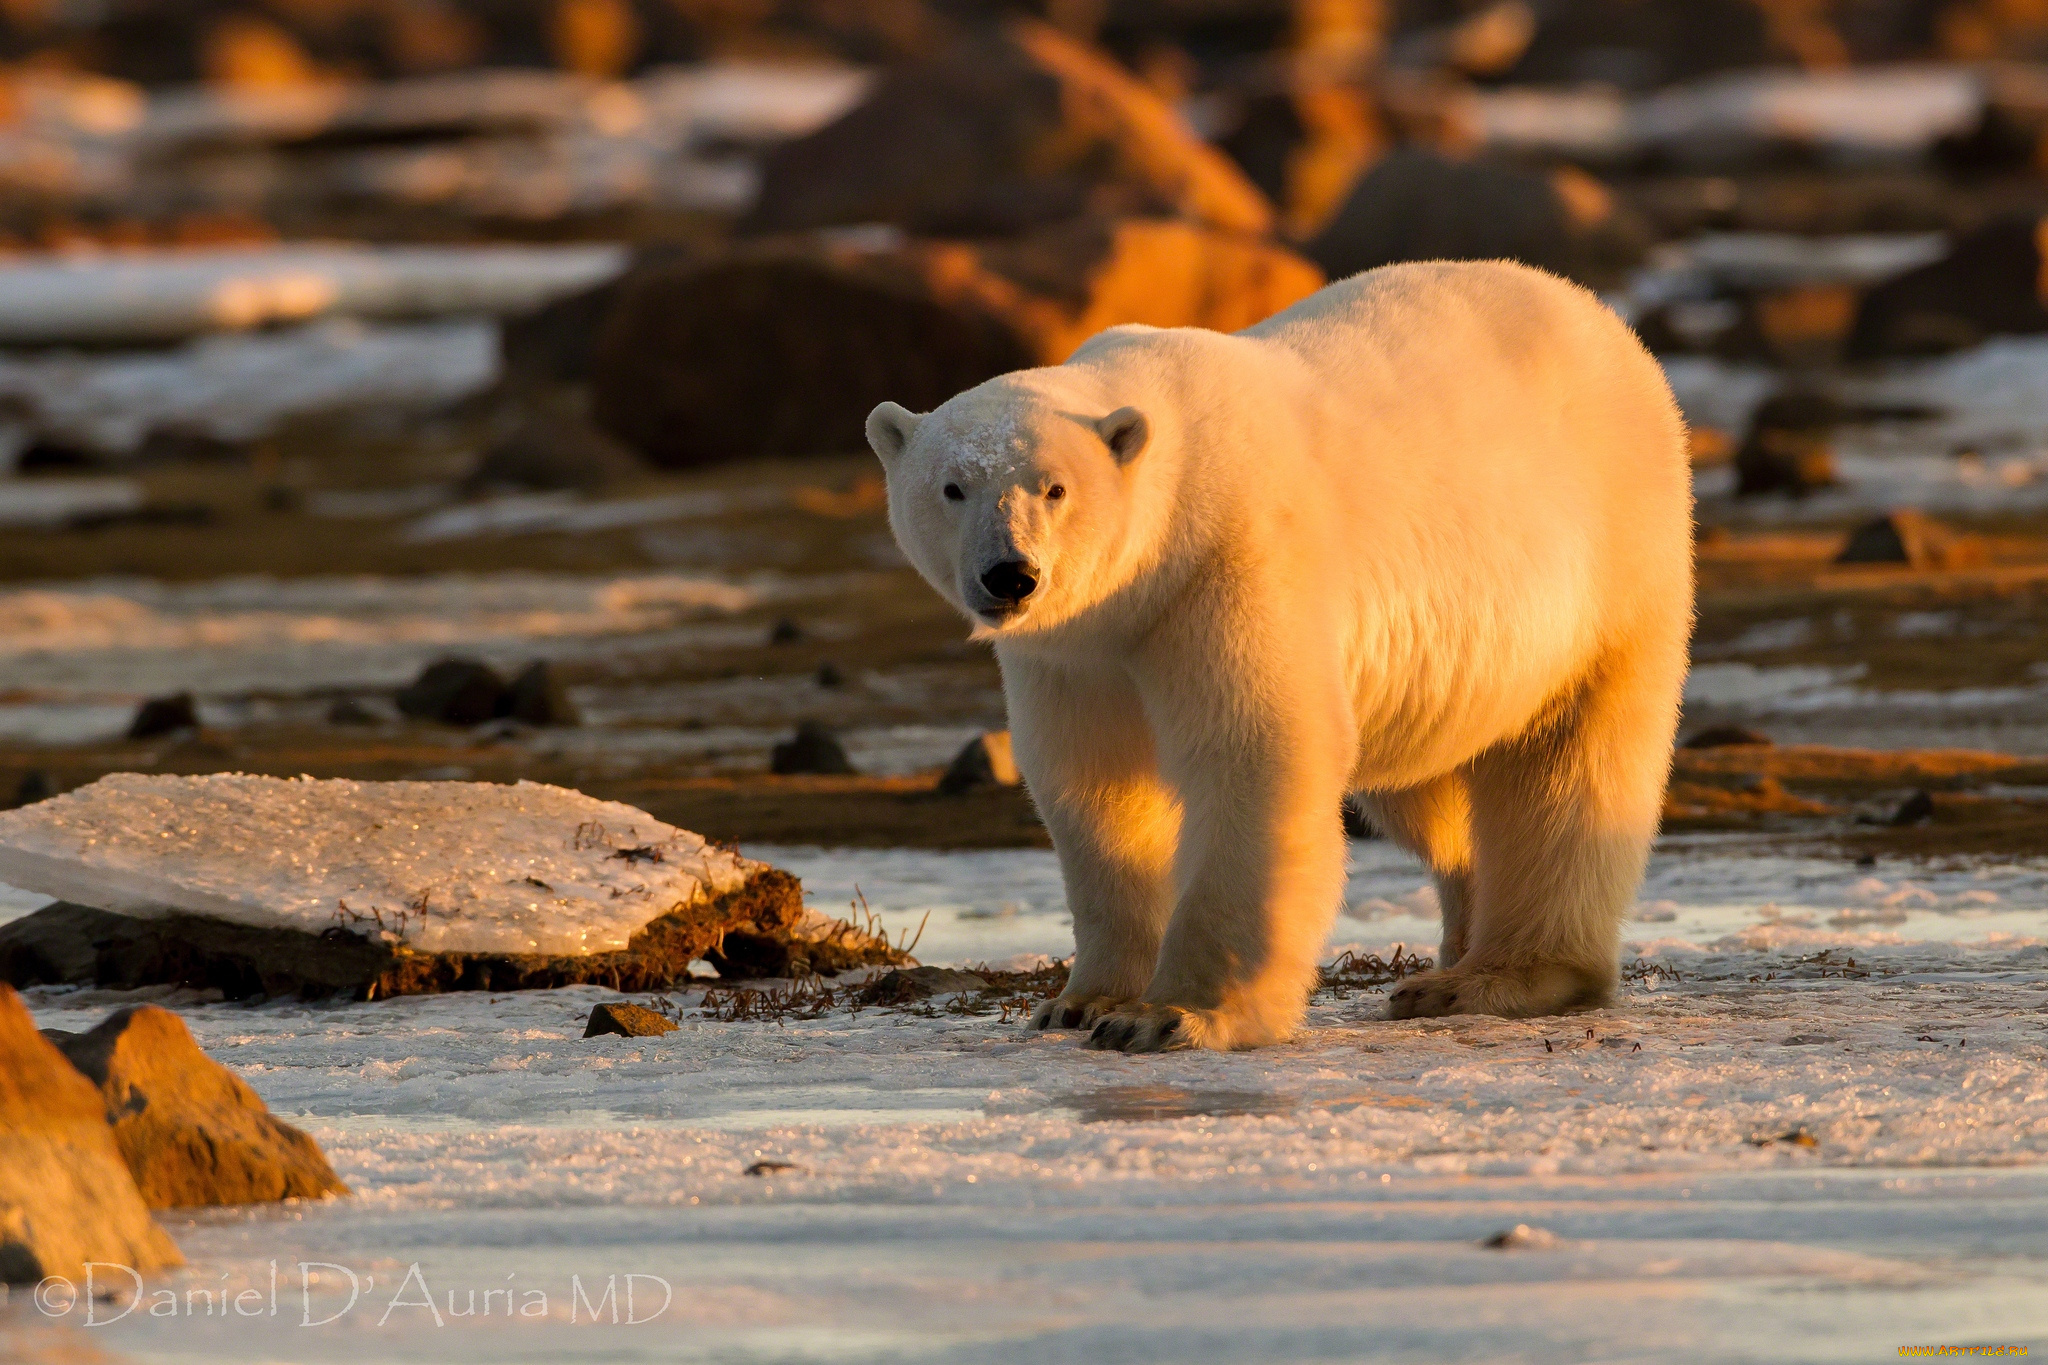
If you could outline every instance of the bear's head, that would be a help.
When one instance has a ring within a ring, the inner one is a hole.
[[[1087,402],[1037,370],[999,377],[955,397],[928,414],[915,414],[890,401],[877,406],[867,419],[867,438],[886,471],[892,531],[923,578],[974,622],[977,639],[1042,632],[1078,616],[1113,592],[1123,579],[1133,512],[1132,470],[1151,442],[1151,425],[1140,408]]]

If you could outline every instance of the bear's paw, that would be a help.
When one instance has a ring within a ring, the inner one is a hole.
[[[1612,974],[1550,962],[1519,968],[1491,969],[1464,966],[1422,973],[1403,982],[1390,993],[1388,1019],[1434,1018],[1457,1014],[1482,1014],[1508,1018],[1538,1017],[1601,1007],[1609,1002],[1613,987]]]
[[[1041,1003],[1031,1016],[1030,1027],[1035,1030],[1093,1029],[1101,1018],[1129,1006],[1132,1002],[1129,998],[1103,995],[1063,996]]]

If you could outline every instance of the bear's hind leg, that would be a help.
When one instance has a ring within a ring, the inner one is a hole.
[[[1607,1004],[1617,982],[1620,927],[1630,907],[1660,820],[1684,663],[1682,649],[1658,649],[1598,672],[1569,704],[1531,732],[1478,758],[1469,767],[1476,855],[1468,949],[1455,966],[1414,977],[1392,992],[1390,1018],[1473,1013],[1528,1018]]]
[[[1442,917],[1442,936],[1438,961],[1440,969],[1456,965],[1468,946],[1469,912],[1472,901],[1473,850],[1469,788],[1463,774],[1452,773],[1402,790],[1355,794],[1377,828],[1396,844],[1420,858],[1433,875]]]
[[[1099,1018],[1141,996],[1152,976],[1173,902],[1172,866],[1181,820],[1179,804],[1159,777],[1151,736],[1134,688],[1121,676],[1076,674],[1007,658],[1002,665],[1018,766],[1055,844],[1073,922],[1076,950],[1067,985],[1060,996],[1039,1006],[1030,1021],[1033,1029],[1091,1028]]]

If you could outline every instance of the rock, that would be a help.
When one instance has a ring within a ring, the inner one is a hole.
[[[1490,1249],[1513,1250],[1541,1250],[1554,1249],[1562,1244],[1562,1239],[1548,1229],[1522,1224],[1518,1224],[1484,1240],[1481,1245]]]
[[[1838,483],[1830,440],[1833,428],[1842,420],[1843,410],[1831,397],[1808,390],[1790,389],[1766,398],[1752,415],[1749,430],[1735,457],[1738,498],[1781,492],[1797,498]]]
[[[877,1003],[895,1003],[941,995],[986,989],[989,983],[978,975],[962,970],[932,966],[893,969],[863,987],[862,998]]]
[[[877,936],[806,911],[797,879],[629,807],[534,783],[367,783],[222,775],[186,778],[118,774],[42,805],[0,815],[0,880],[67,899],[0,926],[0,970],[23,984],[59,981],[126,989],[161,984],[220,990],[224,997],[356,998],[470,989],[504,990],[595,983],[623,992],[667,989],[723,943],[725,976],[823,974],[911,960]],[[773,973],[747,970],[772,958]]]
[[[1272,206],[1224,155],[1202,141],[1159,97],[1111,60],[1039,22],[1014,21],[923,61],[884,74],[863,102],[833,123],[772,150],[763,163],[760,195],[743,227],[756,234],[879,222],[918,232],[970,236],[1009,234],[1091,213],[1173,215],[1255,235],[1272,229]]]
[[[1569,276],[1583,276],[1597,251],[1589,230],[1598,224],[1581,220],[1604,191],[1588,177],[1573,181],[1570,195],[1545,172],[1487,158],[1457,159],[1423,147],[1408,146],[1391,151],[1361,177],[1322,229],[1304,247],[1305,253],[1333,279],[1394,262],[1445,259],[1513,259]]]
[[[99,1093],[38,1030],[15,991],[0,985],[0,1283],[32,1283],[52,1274],[77,1279],[88,1261],[123,1265],[143,1273],[183,1263],[174,1245],[152,1219],[117,1146]]]
[[[2030,334],[2048,331],[2048,310],[2042,300],[2043,232],[2048,222],[2032,214],[2003,217],[1957,237],[1945,258],[1904,272],[1869,289],[1861,299],[1844,350],[1852,361],[1929,354],[1966,348],[1996,334]]]
[[[158,738],[184,730],[196,730],[199,724],[193,697],[189,692],[148,699],[141,704],[128,730],[128,739],[135,740]]]
[[[950,795],[993,786],[1012,787],[1019,785],[1021,777],[1014,760],[1010,731],[989,731],[970,741],[961,749],[939,781],[937,791]]]
[[[55,792],[49,774],[41,769],[30,769],[23,773],[16,787],[13,803],[16,807],[30,805],[49,798]]]
[[[785,617],[777,620],[771,628],[768,638],[768,643],[773,646],[785,645],[798,642],[805,637],[801,628],[793,619]]]
[[[1955,570],[1979,565],[1985,560],[1985,547],[1979,538],[1957,534],[1915,509],[1897,509],[1854,528],[1835,562],[1839,564],[1897,564],[1927,571]]]
[[[598,488],[630,477],[643,469],[635,452],[584,419],[555,414],[527,417],[513,431],[489,444],[467,482],[472,488],[499,487],[546,490]]]
[[[1682,742],[1680,748],[1696,750],[1730,747],[1759,746],[1771,746],[1775,743],[1770,737],[1759,732],[1734,724],[1707,727]]]
[[[677,1030],[677,1024],[659,1013],[630,1003],[612,1002],[593,1006],[583,1037],[617,1034],[629,1037],[655,1037]]]
[[[791,740],[776,744],[772,750],[770,771],[775,774],[851,775],[856,772],[835,734],[821,724],[807,721],[800,724]]]
[[[503,716],[533,726],[576,726],[581,724],[581,717],[557,671],[546,661],[538,661],[528,666],[512,683],[502,701]]]
[[[863,451],[865,417],[885,398],[922,411],[1000,372],[1062,362],[1088,337],[1119,322],[1237,331],[1312,293],[1324,279],[1315,267],[1280,246],[1187,223],[1153,219],[1089,219],[1047,229],[1016,241],[972,243],[821,233],[753,243],[709,263],[650,270],[628,281],[602,334],[591,399],[594,420],[659,466],[685,469],[737,458]]]
[[[1905,799],[1887,822],[1894,827],[1908,827],[1928,823],[1933,819],[1935,808],[1932,796],[1925,788],[1915,791]]]
[[[59,1047],[84,1076],[98,1086],[117,1145],[146,1203],[153,1208],[256,1203],[348,1193],[311,1137],[274,1117],[248,1084],[206,1055],[176,1013],[146,1004],[118,1010],[92,1030],[66,1039]]]
[[[472,725],[504,715],[507,699],[507,685],[492,668],[475,660],[447,659],[429,664],[415,681],[395,694],[399,712],[409,717],[456,725]]]
[[[828,660],[820,664],[816,674],[816,684],[822,688],[837,688],[843,686],[846,680],[844,675],[836,665]]]
[[[327,723],[342,726],[367,726],[381,723],[384,718],[355,697],[343,697],[333,701],[326,714]]]

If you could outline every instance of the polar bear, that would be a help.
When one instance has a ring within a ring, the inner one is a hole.
[[[1444,920],[1439,962],[1392,993],[1390,1016],[1546,1015],[1606,1003],[1617,981],[1618,935],[1658,827],[1687,659],[1693,597],[1690,477],[1684,427],[1663,374],[1629,329],[1588,291],[1536,270],[1498,261],[1390,265],[1340,281],[1238,334],[1124,325],[1096,335],[1063,364],[998,376],[922,415],[883,402],[866,429],[886,472],[891,526],[908,559],[998,657],[1019,767],[1056,846],[1072,914],[1076,950],[1066,991],[1035,1014],[1036,1027],[1090,1028],[1092,1045],[1129,1051],[1263,1046],[1298,1027],[1345,881],[1340,802],[1349,792],[1433,873]]]

